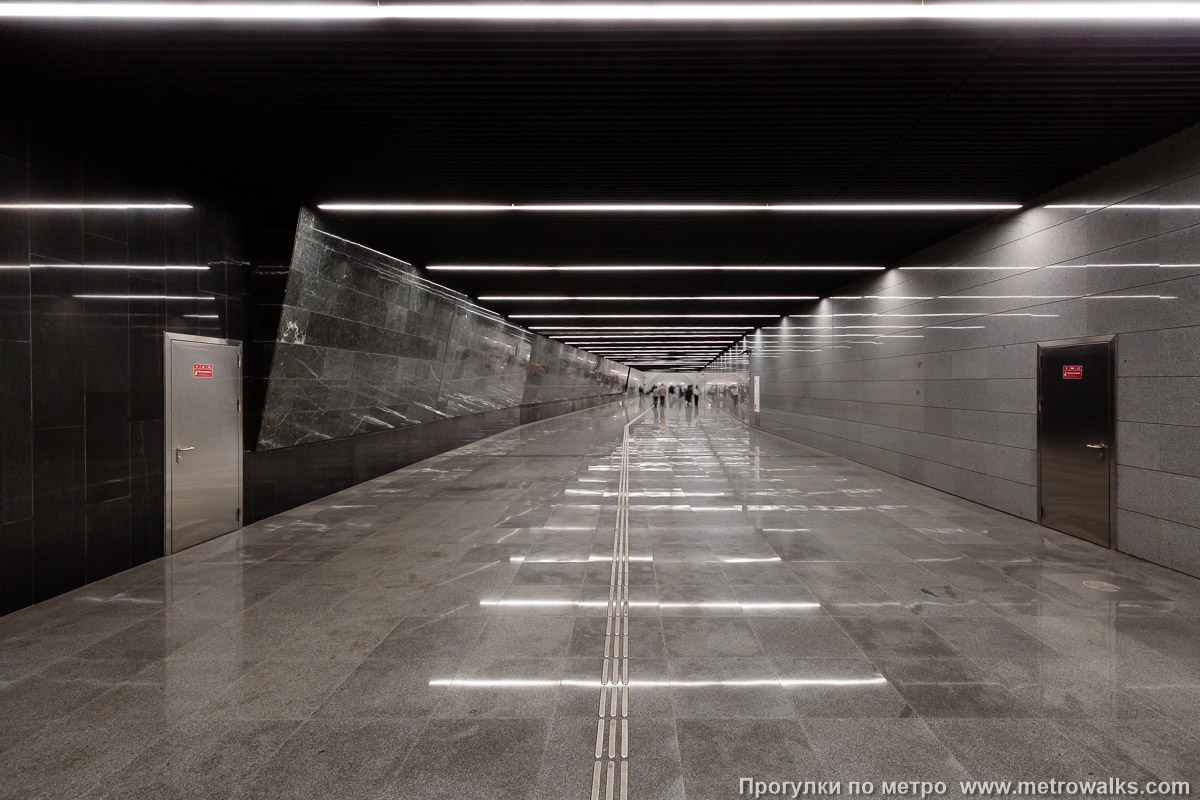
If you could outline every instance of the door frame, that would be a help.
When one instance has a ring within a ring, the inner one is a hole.
[[[1111,334],[1060,340],[1037,342],[1036,378],[1037,416],[1035,449],[1037,470],[1036,481],[1037,523],[1042,526],[1043,511],[1042,502],[1042,439],[1043,425],[1042,402],[1042,354],[1045,349],[1077,345],[1108,344],[1109,393],[1108,402],[1110,411],[1106,436],[1108,440],[1107,454],[1108,458],[1109,505],[1109,537],[1108,549],[1116,550],[1118,542],[1117,513],[1117,453],[1116,420],[1117,415],[1116,398],[1116,384],[1117,380],[1116,365],[1117,335]]]
[[[175,463],[172,448],[172,343],[177,341],[228,346],[236,346],[239,372],[237,382],[237,414],[238,471],[237,480],[239,509],[244,509],[244,458],[242,344],[241,340],[236,340],[164,331],[164,368],[163,372],[164,384],[164,555],[172,555],[173,527],[172,504],[173,467]]]

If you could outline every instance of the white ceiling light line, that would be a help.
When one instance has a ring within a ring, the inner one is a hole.
[[[592,335],[571,333],[573,334],[555,334],[550,338],[561,339],[570,344],[584,343],[599,344],[608,344],[625,342],[633,344],[684,344],[689,343],[712,344],[730,344],[735,341],[737,337],[725,337],[717,335],[689,334],[676,335],[672,334],[614,334]]]
[[[521,204],[467,203],[378,203],[352,202],[317,204],[320,210],[339,212],[424,213],[488,213],[511,212],[542,213],[704,213],[759,213],[766,212],[831,214],[842,213],[905,213],[984,212],[1015,210],[1022,208],[1022,204],[990,202],[875,202],[738,204],[732,203],[543,203]],[[682,8],[682,4],[652,4],[661,9]],[[548,6],[557,9],[582,8],[587,4]],[[472,8],[482,9],[501,7],[497,5],[481,4]],[[635,2],[626,7],[638,7]]]
[[[31,203],[0,203],[0,210],[68,211],[75,210],[92,210],[115,211],[142,210],[188,210],[194,208],[190,204],[174,203],[55,203],[33,202]],[[0,16],[4,16],[2,8],[0,8]]]
[[[489,295],[479,297],[479,301],[510,301],[514,302],[551,301],[701,301],[796,301],[821,299],[816,296],[806,295],[802,296],[762,295],[694,296],[546,296],[533,295],[518,296]]]
[[[547,314],[528,313],[509,315],[509,319],[671,319],[716,319],[725,318],[734,319],[757,318],[778,318],[776,314],[747,313],[727,314]]]
[[[180,301],[184,300],[207,301],[214,301],[216,297],[209,295],[139,295],[117,294],[75,294],[71,297],[78,299],[100,299],[123,300],[157,300]]]
[[[881,271],[886,268],[879,266],[801,265],[778,266],[774,265],[583,265],[557,266],[532,265],[430,265],[425,268],[431,271],[483,272],[682,272],[705,271],[750,272],[794,272]]]
[[[1046,209],[1073,209],[1077,210],[1100,209],[1129,210],[1200,210],[1200,204],[1158,204],[1136,203],[1123,203],[1118,201],[1110,204],[1057,204],[1045,205]]]
[[[530,326],[535,330],[590,331],[596,330],[643,331],[680,332],[707,331],[744,331],[753,330],[753,326],[744,325],[736,326],[697,326],[693,325],[677,326],[650,325],[642,326],[605,326],[583,325],[557,325],[553,326]],[[554,334],[557,335],[578,335],[574,333],[570,334]],[[717,334],[722,336],[739,334],[729,334]]]
[[[56,2],[0,3],[0,17],[74,19],[264,20],[340,20],[358,22],[405,20],[549,22],[589,22],[596,21],[682,23],[706,22],[768,22],[784,24],[846,20],[911,21],[940,20],[1038,22],[1070,21],[1085,22],[1135,21],[1200,22],[1200,6],[1193,2],[949,2],[936,4],[859,2],[838,3],[689,2],[467,3],[457,2],[367,5],[355,3],[203,3],[186,1],[135,3]]]

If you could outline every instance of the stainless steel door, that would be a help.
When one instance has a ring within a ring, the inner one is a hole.
[[[1115,449],[1113,341],[1039,346],[1039,408],[1038,431],[1039,521],[1046,526],[1106,546],[1111,544],[1113,485],[1115,473]]]
[[[198,337],[185,337],[167,334],[167,471],[166,552],[175,552],[241,527],[241,477],[240,346],[197,341]]]

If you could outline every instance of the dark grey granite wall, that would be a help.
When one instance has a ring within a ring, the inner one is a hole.
[[[1117,548],[1125,552],[1200,576],[1200,128],[1193,128],[1090,174],[1015,213],[977,227],[912,256],[891,269],[845,287],[837,296],[801,307],[783,325],[762,329],[745,341],[750,361],[731,354],[713,366],[711,374],[751,387],[754,375],[761,377],[762,411],[752,422],[763,429],[1029,519],[1037,519],[1037,342],[1115,334],[1117,358]]]
[[[163,331],[241,339],[244,333],[243,290],[245,271],[238,229],[228,215],[198,208],[188,211],[0,211],[0,614],[19,608],[163,555]],[[144,184],[134,185],[122,170],[137,159],[137,142],[108,140],[73,118],[27,118],[7,104],[0,116],[0,197],[5,202],[113,202],[169,199]],[[199,271],[84,269],[78,265],[169,265],[205,266]]]
[[[627,367],[527,331],[474,304],[466,297],[425,279],[408,264],[330,233],[319,217],[307,209],[301,213],[275,342],[262,342],[258,362],[271,364],[261,379],[265,388],[256,450],[267,450],[398,428],[516,406],[615,394],[623,391]]]

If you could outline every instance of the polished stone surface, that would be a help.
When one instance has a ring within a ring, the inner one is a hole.
[[[1115,432],[1105,439],[1115,466],[1112,530],[1117,549],[1200,578],[1200,260],[1200,177],[1194,155],[1200,151],[1200,128],[1191,128],[1129,155],[1057,189],[1013,214],[1001,215],[840,287],[836,295],[791,308],[786,320],[758,328],[704,370],[704,381],[719,388],[740,386],[738,412],[760,429],[1031,520],[1039,519],[1039,344],[1093,337],[1114,338]],[[759,381],[759,411],[751,413],[752,377]]]
[[[590,797],[624,425],[648,408],[635,399],[516,429],[442,455],[0,619],[0,796],[4,798],[532,798],[556,800]],[[630,426],[628,482],[629,580],[629,798],[738,798],[738,780],[945,780],[956,797],[959,779],[1200,779],[1200,581],[869,468],[749,429],[708,405],[648,412]],[[1166,599],[1093,599],[1053,579],[1072,572],[1106,575]]]
[[[263,404],[255,449],[262,451],[394,429],[522,405],[620,393],[631,370],[616,362],[530,332],[471,302],[466,296],[424,278],[410,264],[345,239],[324,228],[330,223],[307,209],[301,211],[274,343],[264,343],[259,361],[270,360],[263,373]]]

